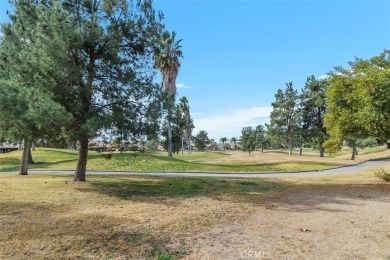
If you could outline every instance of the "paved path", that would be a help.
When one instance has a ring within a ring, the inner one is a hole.
[[[169,172],[139,172],[117,171],[87,171],[87,175],[117,175],[140,176],[148,176],[171,177],[210,177],[233,178],[243,178],[274,177],[306,176],[326,175],[341,174],[345,174],[362,170],[377,166],[389,161],[390,160],[380,160],[376,161],[368,161],[364,163],[332,169],[319,171],[295,172],[284,172],[262,173],[207,173],[185,172],[181,173]],[[29,170],[30,173],[40,173],[45,172],[57,174],[72,174],[75,172],[72,170]]]

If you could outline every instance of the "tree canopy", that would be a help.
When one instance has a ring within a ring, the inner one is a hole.
[[[388,94],[390,90],[390,68],[389,51],[385,51],[380,55],[367,60],[360,59],[356,58],[355,61],[349,63],[350,68],[346,69],[341,67],[337,67],[330,73],[329,86],[326,91],[326,95],[328,102],[328,111],[325,117],[325,125],[330,135],[330,139],[326,144],[327,148],[332,149],[337,149],[344,140],[353,140],[368,136],[376,137],[386,144],[390,147],[390,119],[389,115],[390,109],[390,99]]]
[[[112,1],[104,0],[100,1],[80,0],[76,1],[64,0],[43,1],[12,1],[16,11],[10,15],[11,21],[2,28],[4,37],[2,42],[7,46],[1,57],[3,65],[13,68],[34,68],[34,78],[39,79],[41,83],[32,82],[32,87],[41,96],[45,92],[52,102],[63,108],[71,118],[71,123],[65,127],[71,139],[80,141],[79,158],[74,179],[78,181],[84,181],[86,168],[89,139],[105,129],[115,132],[120,132],[123,137],[140,134],[144,129],[148,101],[158,89],[153,83],[154,70],[152,56],[156,41],[160,36],[163,27],[152,6],[152,2],[148,0],[133,2],[122,0]],[[16,78],[18,85],[25,83],[24,76],[32,75],[16,69],[12,72],[21,76]],[[21,56],[18,51],[26,46],[32,50],[31,55]],[[20,36],[19,31],[24,33]]]

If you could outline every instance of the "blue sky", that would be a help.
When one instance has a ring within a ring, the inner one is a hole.
[[[165,23],[168,30],[177,32],[178,39],[182,39],[184,57],[177,81],[179,98],[184,95],[188,98],[195,125],[194,134],[201,130],[206,130],[211,138],[218,140],[222,137],[239,137],[243,126],[255,126],[269,121],[269,115],[274,96],[278,88],[284,89],[286,82],[292,81],[295,88],[302,89],[307,77],[313,75],[320,77],[338,65],[347,66],[347,62],[357,57],[368,58],[377,55],[385,49],[390,49],[390,1],[263,1],[259,0],[243,1],[211,0],[207,1],[167,0],[154,0],[154,7],[165,14]],[[0,21],[6,21],[5,10],[7,6],[7,0],[0,0]]]

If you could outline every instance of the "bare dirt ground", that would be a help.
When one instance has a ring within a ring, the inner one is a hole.
[[[264,204],[254,205],[256,212],[249,217],[230,225],[215,227],[211,230],[187,241],[187,246],[191,245],[193,251],[185,259],[390,259],[390,186],[385,184],[367,185],[334,185],[305,186],[285,192]]]

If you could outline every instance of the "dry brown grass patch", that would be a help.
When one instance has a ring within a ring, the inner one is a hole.
[[[237,221],[253,212],[253,196],[244,196],[227,192],[214,195],[208,194],[198,195],[168,196],[156,194],[142,194],[121,198],[111,186],[105,190],[100,187],[96,189],[96,183],[103,182],[105,177],[90,177],[88,183],[73,183],[68,176],[53,176],[35,175],[25,176],[2,174],[0,178],[0,248],[0,259],[55,259],[62,258],[73,259],[77,258],[104,259],[108,258],[123,259],[156,258],[161,251],[178,256],[187,254],[186,239],[218,225],[223,225]],[[160,180],[154,178],[117,177],[135,181],[130,183],[148,181],[152,184]],[[257,198],[262,197],[258,193]]]

